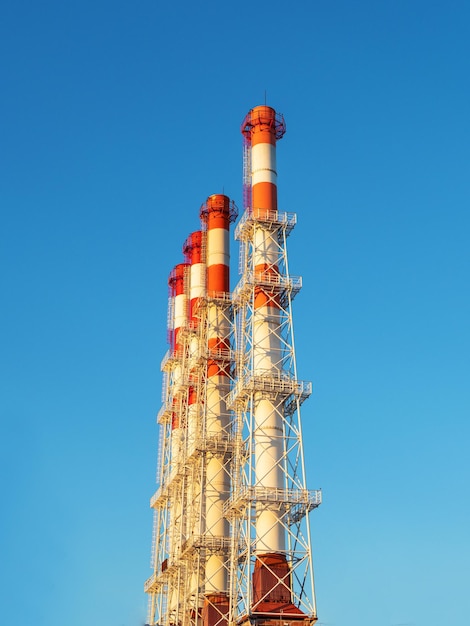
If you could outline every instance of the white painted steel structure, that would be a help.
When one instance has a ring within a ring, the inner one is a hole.
[[[309,524],[309,513],[321,504],[321,492],[306,489],[300,406],[311,393],[311,384],[297,378],[291,302],[302,286],[300,277],[290,275],[286,242],[296,223],[295,214],[277,210],[276,144],[285,132],[284,120],[271,107],[261,106],[250,110],[241,128],[244,138],[244,212],[234,233],[240,244],[240,281],[232,293],[229,287],[229,224],[236,218],[236,206],[223,194],[210,196],[201,209],[202,230],[191,234],[183,247],[186,262],[176,266],[170,277],[169,317],[170,350],[161,364],[164,375],[163,404],[157,418],[160,428],[157,490],[151,500],[154,516],[151,576],[144,585],[149,597],[149,626],[265,626],[311,624],[317,620]]]
[[[300,405],[311,393],[311,384],[298,380],[297,374],[291,304],[301,285],[301,279],[290,275],[287,253],[287,239],[296,223],[295,214],[278,211],[277,202],[276,144],[285,132],[285,120],[270,107],[261,106],[250,110],[243,123],[244,147],[244,190],[245,210],[234,235],[240,242],[240,261],[241,279],[233,294],[236,333],[237,377],[229,400],[234,411],[239,448],[246,453],[235,459],[232,497],[227,506],[227,514],[231,516],[234,537],[232,561],[232,618],[234,622],[267,623],[279,619],[312,623],[317,619],[308,513],[321,503],[321,492],[307,491],[300,414]]]
[[[236,236],[241,242],[243,275],[233,294],[237,340],[237,377],[230,398],[230,404],[236,412],[238,448],[245,451],[235,461],[234,486],[231,499],[227,506],[227,514],[231,516],[234,536],[238,537],[232,560],[233,582],[232,596],[236,599],[235,615],[256,618],[255,601],[263,599],[254,597],[252,579],[258,555],[275,553],[283,555],[289,566],[289,602],[299,607],[306,617],[316,620],[313,571],[308,513],[321,504],[321,492],[307,490],[300,413],[300,406],[311,393],[311,383],[297,380],[291,303],[301,286],[301,279],[288,273],[286,238],[295,223],[295,215],[278,212],[267,220],[255,218],[249,209],[243,216],[236,230]],[[265,323],[266,310],[255,308],[256,290],[261,282],[255,278],[256,250],[260,230],[268,234],[279,250],[278,261],[279,275],[262,281],[262,285],[278,296],[280,305]]]

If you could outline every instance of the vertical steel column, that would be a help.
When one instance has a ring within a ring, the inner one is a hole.
[[[187,393],[184,383],[183,359],[184,343],[181,339],[183,331],[187,328],[188,316],[187,272],[189,267],[187,263],[181,263],[176,265],[169,278],[169,285],[174,304],[173,328],[171,334],[171,348],[175,362],[172,385],[173,393],[173,412],[171,426],[171,455],[170,472],[171,494],[169,550],[169,563],[177,565],[185,532],[185,513],[184,509],[185,499],[185,489],[184,478],[181,472],[184,454],[185,438],[185,426],[183,422],[184,410],[187,398],[185,394]],[[185,583],[183,573],[180,568],[175,575],[169,587],[168,610],[175,615],[172,619],[179,619],[179,614],[182,602],[182,595]]]
[[[205,378],[202,371],[201,358],[205,347],[201,345],[201,329],[200,319],[203,311],[206,294],[206,271],[205,244],[206,232],[197,231],[190,234],[183,247],[185,258],[190,265],[189,310],[189,388],[188,393],[187,434],[188,480],[186,499],[187,536],[191,545],[198,542],[203,532],[202,508],[203,504],[203,495],[202,491],[204,470],[199,450],[203,425],[203,382]],[[188,555],[188,572],[187,589],[188,601],[190,607],[189,624],[198,624],[202,607],[200,597],[204,576],[199,553],[193,550]]]
[[[253,236],[253,257],[255,292],[253,319],[253,375],[259,376],[279,377],[282,367],[282,358],[279,329],[279,302],[276,281],[278,277],[279,246],[275,233],[266,225],[277,218],[276,123],[276,113],[271,107],[261,106],[251,110],[250,118],[252,177],[252,218],[263,220],[262,224],[255,226]],[[285,530],[281,522],[281,513],[277,505],[258,507],[256,527],[257,535],[256,552],[257,558],[253,580],[253,600],[268,602],[276,600],[290,602],[288,585],[274,584],[271,568],[283,579],[289,573],[285,555]],[[254,406],[255,486],[259,488],[284,489],[282,465],[283,459],[283,424],[279,400],[260,391],[254,394]]]
[[[201,218],[207,229],[207,300],[206,304],[207,344],[207,368],[205,410],[205,430],[207,446],[206,458],[205,505],[205,543],[207,551],[203,620],[204,626],[225,625],[227,621],[229,604],[228,593],[228,560],[229,528],[223,509],[230,492],[230,471],[225,445],[229,438],[230,416],[226,403],[230,384],[228,364],[230,352],[230,320],[227,316],[226,299],[230,297],[229,272],[229,231],[232,214],[230,198],[221,194],[216,194],[209,197],[201,209]]]
[[[231,404],[238,411],[237,430],[242,433],[247,455],[230,507],[237,533],[244,542],[232,559],[233,567],[238,563],[237,613],[243,624],[266,624],[278,619],[311,623],[316,619],[310,544],[307,514],[320,503],[320,494],[306,490],[299,408],[301,403],[310,393],[310,383],[297,382],[291,310],[291,300],[302,284],[300,279],[293,280],[288,273],[286,238],[295,224],[295,215],[278,212],[277,186],[276,143],[285,133],[284,119],[273,109],[265,105],[250,110],[241,126],[244,139],[244,164],[251,169],[244,172],[246,211],[236,228],[236,236],[241,242],[241,280],[235,291],[238,364],[237,380],[230,398]]]

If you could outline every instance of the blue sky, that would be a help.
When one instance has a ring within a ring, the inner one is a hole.
[[[293,303],[299,376],[314,383],[314,394],[303,408],[310,488],[323,488],[324,504],[312,516],[319,622],[326,626],[423,626],[438,621],[454,626],[468,626],[470,559],[469,449],[470,299],[469,292],[470,116],[470,5],[463,1],[372,0],[286,3],[158,2],[17,0],[4,5],[0,27],[0,160],[1,347],[1,436],[0,599],[3,623],[27,622],[40,626],[141,626],[147,617],[143,583],[149,574],[152,516],[147,502],[154,490],[157,441],[155,418],[161,399],[160,360],[166,350],[167,274],[182,259],[181,246],[187,235],[199,227],[198,208],[209,194],[224,192],[242,206],[240,123],[248,110],[266,100],[286,117],[287,133],[278,146],[279,208],[298,213],[298,225],[289,239],[290,271],[303,277],[304,288]]]

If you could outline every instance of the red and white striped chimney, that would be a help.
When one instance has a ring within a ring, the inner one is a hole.
[[[168,279],[169,291],[169,330],[170,354],[174,363],[171,374],[172,378],[173,406],[171,429],[171,447],[170,480],[174,479],[178,472],[178,466],[182,457],[184,444],[183,425],[181,421],[183,371],[182,366],[182,358],[183,346],[181,340],[181,331],[187,327],[188,319],[187,277],[188,263],[180,263],[174,267]],[[171,513],[169,539],[169,563],[176,563],[179,540],[185,526],[184,512],[180,501],[175,501]],[[178,594],[177,589],[172,589],[169,594],[168,609],[173,612],[178,610]]]
[[[201,437],[202,425],[201,417],[202,413],[203,391],[201,387],[200,359],[201,355],[200,336],[200,327],[201,305],[205,296],[206,284],[205,241],[206,233],[202,231],[197,231],[190,234],[183,245],[183,251],[186,261],[190,264],[189,275],[189,326],[191,331],[189,335],[188,356],[189,381],[187,415],[187,455],[190,459],[197,450],[198,441]],[[188,481],[185,504],[186,530],[186,538],[199,537],[203,534],[200,516],[201,504],[203,496],[199,465],[190,464],[191,474]],[[199,623],[199,618],[201,607],[199,597],[199,570],[191,570],[187,583],[189,596],[194,599],[190,610],[192,614],[191,623]]]
[[[198,335],[201,299],[205,296],[206,284],[205,241],[205,232],[197,231],[190,234],[183,245],[183,252],[186,260],[189,265],[189,326],[193,332],[189,345],[189,352],[190,384],[188,394],[188,454],[195,443],[198,429],[197,416],[197,404],[199,396],[197,373],[195,369],[196,362],[199,355],[199,339]]]
[[[226,403],[230,385],[228,361],[230,354],[230,335],[231,327],[227,304],[230,300],[229,267],[229,233],[230,223],[234,217],[234,205],[226,195],[216,194],[209,197],[201,209],[201,219],[206,229],[207,243],[207,347],[208,354],[205,407],[206,425],[206,439],[212,442],[215,453],[207,455],[206,466],[205,505],[205,531],[206,541],[219,543],[222,548],[218,552],[211,552],[206,562],[205,582],[205,598],[203,610],[203,626],[224,626],[227,622],[229,606],[228,595],[228,567],[229,525],[223,514],[223,506],[229,496],[230,488],[230,481],[227,457],[220,445],[228,439],[230,418]]]
[[[253,252],[252,268],[254,285],[254,304],[252,324],[253,359],[253,376],[277,380],[282,377],[283,359],[280,325],[281,321],[279,295],[279,261],[280,249],[276,223],[278,219],[277,193],[276,143],[285,133],[284,120],[273,108],[266,106],[257,106],[248,113],[242,125],[242,131],[246,143],[251,150],[251,206],[247,207],[253,220],[252,248]],[[264,613],[301,613],[291,602],[290,569],[286,556],[286,533],[282,521],[282,512],[276,504],[258,503],[256,521],[256,558],[253,576],[253,611]],[[253,417],[254,421],[255,488],[273,494],[282,492],[285,488],[284,477],[283,404],[275,395],[259,391],[254,393]]]

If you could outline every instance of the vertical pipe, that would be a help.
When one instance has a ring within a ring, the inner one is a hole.
[[[201,400],[200,346],[200,328],[201,302],[205,296],[206,282],[205,241],[205,232],[197,231],[190,234],[183,246],[183,251],[186,260],[190,265],[189,310],[189,324],[191,331],[189,346],[189,368],[190,384],[188,392],[187,433],[188,456],[191,460],[197,449],[197,443],[201,436]],[[200,537],[202,533],[200,514],[201,498],[200,463],[194,462],[190,464],[191,472],[186,497],[187,536],[191,538]],[[193,599],[191,611],[192,623],[199,623],[200,610],[199,597],[199,565],[197,562],[190,571],[188,583],[188,596]]]
[[[182,457],[183,435],[181,417],[181,388],[183,372],[182,367],[182,358],[183,346],[181,340],[181,331],[187,326],[188,314],[187,308],[188,300],[185,286],[188,263],[181,263],[176,265],[170,274],[168,282],[173,306],[173,320],[170,329],[170,348],[172,356],[175,361],[172,384],[173,396],[173,408],[171,428],[171,446],[170,481],[174,481],[178,472],[178,465]],[[184,528],[182,501],[179,485],[173,484],[173,503],[170,518],[169,549],[169,563],[175,563],[178,557],[178,552]],[[179,585],[172,585],[169,595],[168,608],[170,612],[178,612],[179,604]]]
[[[230,483],[226,463],[226,454],[216,448],[228,437],[229,414],[226,404],[226,398],[229,391],[229,380],[226,362],[229,355],[230,321],[227,317],[226,307],[223,302],[229,293],[229,228],[231,216],[231,204],[228,196],[217,194],[209,197],[201,209],[201,218],[206,227],[207,235],[207,345],[208,350],[205,412],[206,420],[206,440],[214,443],[214,452],[207,454],[206,461],[205,505],[205,537],[214,546],[219,544],[220,548],[209,550],[206,563],[205,580],[205,598],[203,612],[203,620],[204,626],[226,625],[228,613],[228,563],[225,548],[228,544],[229,530],[227,521],[223,515],[223,507],[229,495]]]
[[[252,216],[254,222],[252,246],[253,252],[252,267],[254,282],[254,303],[252,322],[253,362],[253,376],[280,379],[283,365],[280,326],[280,306],[276,284],[279,278],[279,245],[277,232],[270,222],[277,221],[277,192],[276,141],[283,136],[285,129],[284,120],[269,106],[257,106],[249,112],[242,126],[242,132],[251,146]],[[256,558],[253,576],[253,604],[255,610],[276,611],[281,604],[290,604],[291,598],[289,568],[286,557],[286,538],[279,506],[257,502],[256,511]],[[255,391],[253,399],[253,433],[255,464],[255,488],[272,492],[284,490],[283,453],[283,404],[272,394]]]
[[[170,296],[173,300],[174,313],[173,316],[173,325],[170,331],[170,341],[172,356],[176,361],[173,376],[173,382],[174,396],[178,395],[182,381],[182,346],[180,338],[180,333],[183,328],[187,326],[188,316],[188,299],[185,287],[185,279],[188,263],[179,263],[172,271],[169,278]],[[174,397],[175,410],[172,419],[172,445],[179,439],[179,435],[176,431],[181,428],[180,415],[177,405],[177,398]],[[175,447],[174,455],[172,451],[172,466],[178,458],[178,451]]]
[[[190,276],[189,297],[189,326],[193,332],[190,339],[189,346],[190,385],[188,396],[188,451],[192,450],[196,440],[198,426],[197,413],[198,390],[197,386],[198,380],[197,361],[199,354],[199,340],[198,336],[201,299],[205,296],[206,278],[206,265],[204,255],[204,244],[205,232],[197,231],[190,234],[183,246],[183,252],[190,267],[189,272]]]

